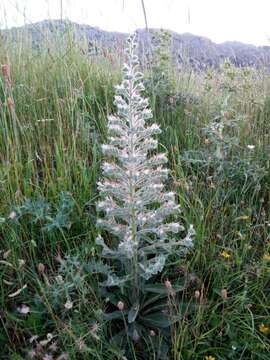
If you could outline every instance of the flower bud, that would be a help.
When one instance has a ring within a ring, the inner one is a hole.
[[[121,311],[123,311],[124,307],[124,302],[120,301],[117,303],[118,310],[119,309]]]
[[[226,300],[228,298],[228,294],[227,289],[222,289],[221,292],[221,296],[223,300]]]
[[[194,294],[195,298],[198,299],[200,298],[200,291],[198,290],[196,290]]]
[[[10,75],[9,65],[7,64],[3,64],[1,68],[2,70],[2,74],[4,79],[9,79]]]
[[[43,263],[39,263],[37,266],[38,272],[43,273],[44,273],[45,269],[45,265]]]
[[[172,285],[170,281],[167,279],[164,284],[165,284],[165,286],[167,290],[171,290],[172,289]]]
[[[13,99],[10,97],[8,97],[7,100],[7,104],[9,108],[11,108],[15,106]]]
[[[16,212],[14,211],[13,211],[9,214],[8,218],[11,220],[15,220],[17,216]]]

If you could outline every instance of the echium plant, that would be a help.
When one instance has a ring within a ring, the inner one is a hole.
[[[169,255],[173,253],[184,255],[192,245],[192,226],[184,240],[179,237],[176,239],[172,236],[185,229],[173,218],[179,213],[179,207],[175,202],[175,193],[164,191],[164,182],[168,176],[168,169],[163,166],[168,161],[165,153],[155,154],[159,142],[152,137],[162,132],[157,124],[147,125],[152,117],[152,113],[148,105],[148,100],[142,97],[141,93],[144,89],[142,82],[142,73],[138,71],[139,61],[136,52],[137,45],[136,34],[128,38],[126,51],[127,61],[122,69],[124,78],[120,86],[116,86],[115,104],[117,108],[117,116],[109,116],[108,123],[109,143],[102,146],[102,150],[107,160],[102,165],[104,179],[97,184],[102,199],[97,205],[98,210],[102,215],[98,220],[97,224],[99,228],[107,233],[111,233],[116,241],[114,246],[107,245],[102,237],[98,236],[96,242],[103,247],[102,256],[109,259],[110,270],[101,271],[107,276],[105,281],[101,285],[104,290],[104,294],[115,306],[115,312],[108,314],[107,319],[122,319],[125,315],[128,328],[123,329],[135,342],[151,330],[155,332],[159,328],[166,328],[170,326],[169,316],[165,316],[160,305],[154,313],[148,310],[159,300],[157,293],[162,294],[161,298],[166,298],[166,290],[163,284],[157,284],[158,275],[163,269]],[[146,295],[152,292],[151,297]]]

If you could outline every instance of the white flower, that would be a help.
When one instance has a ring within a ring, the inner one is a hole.
[[[247,148],[250,150],[254,150],[255,146],[256,145],[247,145]]]
[[[26,305],[23,304],[22,306],[17,308],[17,311],[20,313],[25,315],[29,313],[30,311],[30,307]]]
[[[69,300],[65,303],[64,307],[69,310],[73,308],[73,303]]]
[[[8,218],[11,220],[15,220],[17,216],[16,212],[14,211],[13,211],[9,214]]]
[[[63,284],[64,282],[64,280],[62,276],[61,275],[57,275],[55,278],[55,279],[58,285],[59,284]]]
[[[18,259],[18,263],[20,267],[24,265],[25,265],[25,260],[23,259]]]

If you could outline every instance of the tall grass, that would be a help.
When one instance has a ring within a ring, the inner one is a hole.
[[[84,43],[77,43],[66,33],[64,46],[56,46],[46,41],[38,48],[32,48],[27,40],[21,39],[20,43],[1,43],[0,62],[8,65],[10,72],[10,85],[6,84],[3,72],[0,87],[0,221],[1,250],[0,269],[0,318],[2,326],[0,332],[0,359],[24,359],[34,354],[40,360],[50,353],[54,358],[87,359],[124,359],[125,354],[108,340],[111,324],[100,321],[100,311],[107,306],[96,297],[97,277],[87,271],[87,264],[91,259],[99,257],[94,241],[96,234],[96,218],[95,205],[97,197],[96,183],[100,175],[100,144],[105,141],[107,114],[113,112],[114,85],[120,82],[119,58],[108,56],[85,56]],[[174,283],[183,281],[183,291],[180,298],[168,305],[175,308],[183,318],[172,329],[171,359],[252,359],[269,359],[269,298],[270,234],[269,153],[270,147],[269,122],[270,118],[269,73],[263,70],[237,69],[227,63],[223,68],[205,73],[197,73],[187,66],[177,69],[169,67],[172,80],[165,92],[161,82],[155,82],[149,69],[147,93],[151,100],[155,121],[160,124],[163,131],[159,141],[168,152],[172,175],[167,185],[176,192],[182,209],[182,222],[194,224],[197,233],[193,250],[184,267],[176,256],[172,258],[164,276]],[[236,121],[237,126],[231,126],[225,134],[232,144],[228,156],[216,165],[215,158],[209,161],[216,148],[206,127],[221,118]],[[133,350],[133,359],[155,359],[151,343],[148,349]],[[230,94],[229,100],[224,110],[224,101]]]

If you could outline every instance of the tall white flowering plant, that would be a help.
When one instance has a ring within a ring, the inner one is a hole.
[[[109,247],[100,235],[95,242],[103,247],[102,255],[110,266],[110,270],[104,272],[106,279],[101,285],[109,301],[116,306],[115,311],[106,315],[107,319],[122,319],[126,316],[124,332],[136,341],[147,334],[156,334],[160,328],[169,328],[171,319],[162,310],[162,306],[153,312],[148,309],[156,306],[158,301],[162,298],[165,307],[164,296],[168,290],[163,284],[157,284],[158,274],[162,272],[168,256],[173,253],[185,254],[191,248],[193,231],[192,226],[184,240],[175,235],[185,229],[175,220],[179,212],[179,207],[175,202],[175,194],[164,190],[164,183],[168,176],[168,169],[164,166],[168,160],[164,153],[156,154],[158,142],[154,137],[162,131],[157,124],[149,125],[152,115],[147,99],[143,98],[141,93],[144,89],[142,82],[143,75],[139,70],[139,60],[136,54],[137,44],[136,35],[131,35],[127,41],[127,47],[125,51],[127,60],[123,68],[123,81],[116,89],[115,104],[117,108],[117,115],[108,116],[108,129],[109,139],[108,144],[102,146],[102,150],[106,160],[102,166],[103,180],[97,184],[101,199],[97,204],[97,208],[100,214],[97,224],[104,234],[109,233],[114,236]]]

